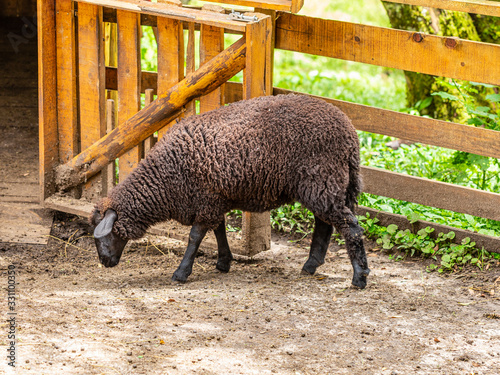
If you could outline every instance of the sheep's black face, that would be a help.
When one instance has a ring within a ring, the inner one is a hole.
[[[117,218],[116,212],[112,209],[108,209],[105,214],[104,218],[99,222],[94,231],[94,237],[100,261],[106,267],[113,267],[118,264],[124,248],[128,240],[123,239],[113,232],[113,226]],[[97,211],[94,215],[98,215]]]

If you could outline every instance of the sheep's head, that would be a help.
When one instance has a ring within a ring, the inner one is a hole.
[[[91,218],[92,223],[96,226],[94,232],[94,237],[100,261],[106,267],[114,267],[119,263],[124,247],[128,241],[127,239],[123,239],[113,231],[113,226],[117,219],[117,213],[112,209],[108,208],[105,212],[103,217],[96,208]]]

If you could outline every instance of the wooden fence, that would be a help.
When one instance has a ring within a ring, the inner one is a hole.
[[[85,204],[81,197],[92,200],[106,192],[114,173],[105,169],[101,176],[94,173],[119,156],[119,175],[120,181],[135,167],[151,144],[151,135],[158,129],[160,138],[164,131],[152,125],[139,126],[142,113],[164,112],[174,86],[181,87],[186,75],[195,75],[195,36],[199,38],[201,63],[210,72],[212,60],[224,50],[224,33],[242,34],[243,66],[234,65],[235,72],[244,66],[244,84],[219,82],[215,88],[196,82],[196,90],[174,105],[176,110],[185,107],[182,116],[195,114],[194,100],[199,100],[201,111],[211,110],[221,105],[252,96],[286,93],[290,91],[272,87],[273,48],[359,62],[500,86],[500,46],[453,38],[297,15],[282,10],[297,11],[302,5],[302,1],[281,0],[265,1],[230,0],[224,3],[261,7],[257,22],[241,22],[224,11],[152,3],[136,0],[51,0],[38,3],[40,66],[40,137],[42,198],[46,206],[69,212],[83,213]],[[357,129],[496,158],[500,158],[500,132],[425,118],[326,98],[322,98],[339,107],[348,114]],[[496,220],[500,220],[500,195],[492,193],[363,166],[365,192]],[[431,0],[402,0],[394,2],[431,6],[500,17],[500,3],[495,1]],[[140,70],[140,25],[154,26],[158,40],[158,72],[145,72]],[[105,66],[106,55],[110,50],[104,46],[104,28],[108,23],[117,25],[117,66]],[[475,234],[473,238],[479,245],[498,252],[500,248],[498,239]],[[113,126],[113,105],[106,106],[106,98],[111,96],[116,98],[118,127],[103,139]],[[68,166],[74,176],[61,183],[62,175],[54,172],[59,164]],[[396,221],[402,226],[413,227],[396,215],[378,213],[383,222]],[[141,131],[133,137],[119,132],[123,123]],[[110,157],[95,164],[89,150],[95,149]],[[131,147],[114,148],[108,145],[129,138]],[[54,195],[58,187],[73,188],[66,196]],[[141,110],[140,93],[147,93],[149,105]],[[167,127],[170,120],[165,114],[158,123]],[[454,229],[458,238],[472,235],[467,232]],[[450,229],[430,223],[438,229]],[[153,101],[153,94],[162,99]]]

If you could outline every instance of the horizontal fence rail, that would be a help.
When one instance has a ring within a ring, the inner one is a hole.
[[[231,30],[240,31],[245,31],[245,23],[231,19],[229,15],[191,9],[187,7],[180,7],[171,5],[154,3],[142,0],[73,0],[80,3],[84,3],[117,9],[156,16],[162,16],[183,21],[194,22],[209,25],[223,27]]]
[[[280,49],[370,64],[439,76],[496,85],[500,85],[500,70],[498,66],[500,59],[500,45],[490,44],[465,40],[452,37],[442,37],[420,33],[310,17],[280,12],[276,22],[276,40],[275,47]]]
[[[428,7],[471,13],[486,15],[500,17],[500,2],[496,1],[480,0],[383,0],[390,2]]]

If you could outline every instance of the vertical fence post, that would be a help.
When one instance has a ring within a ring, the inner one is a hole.
[[[186,56],[186,76],[195,71],[195,22],[188,22],[188,38]],[[184,114],[185,118],[196,114],[196,101],[192,99],[186,106],[186,111]]]
[[[200,29],[200,66],[202,65],[217,55],[224,50],[224,29],[208,25],[201,24]],[[224,84],[210,93],[202,96],[200,99],[200,113],[207,112],[218,108],[222,105],[224,96]],[[202,10],[211,11],[223,14],[224,10],[222,7],[210,5],[211,6],[204,5]]]
[[[158,48],[157,52],[158,60],[158,75],[157,90],[158,96],[162,96],[165,92],[184,78],[184,45],[183,26],[182,21],[162,17],[158,17],[157,21],[158,33]],[[158,131],[158,138],[161,138],[163,135],[174,122],[172,122]]]
[[[61,163],[65,163],[72,159],[78,152],[77,104],[76,65],[76,40],[75,27],[74,4],[73,0],[56,0],[57,55],[57,106],[58,122],[59,144],[59,158]]]
[[[38,84],[39,106],[39,160],[40,196],[41,202],[54,193],[56,188],[55,183],[54,168],[58,161],[57,104],[56,91],[57,93],[56,74],[56,37],[55,14],[55,0],[38,0],[37,4],[38,54]]]
[[[103,42],[104,32],[102,19],[103,13],[102,7],[85,3],[78,3],[78,43],[79,65],[79,78],[80,128],[81,150],[86,149],[106,134],[105,111],[105,67]],[[90,200],[94,200],[101,196],[102,182],[99,174],[87,181],[81,195]]]
[[[116,167],[114,159],[108,165],[102,172],[102,182],[103,186],[102,193],[103,196],[107,196],[112,189],[115,185],[116,177]],[[108,99],[106,102],[106,133],[110,133],[114,129],[115,125],[115,103],[113,99]]]
[[[118,77],[118,127],[140,110],[140,90],[141,78],[140,55],[140,15],[132,12],[117,10],[118,44],[118,69],[117,73]],[[141,159],[143,151],[141,146],[136,146],[123,155],[119,159],[119,182],[123,181],[137,165]]]
[[[151,135],[151,136],[144,140],[144,157],[146,156],[154,145],[156,141],[155,135]],[[154,90],[152,89],[146,89],[145,92],[145,106],[149,105],[154,99]]]
[[[272,35],[272,22],[271,17],[258,14],[259,20],[258,22],[248,24],[246,30],[246,44],[247,48],[246,59],[246,68],[244,69],[243,98],[248,99],[259,96],[272,94],[272,83],[269,77],[266,81],[267,64],[271,64],[270,58],[272,51],[270,50],[271,44],[269,41]],[[243,225],[244,255],[251,256],[260,252],[270,249],[271,233],[270,220],[270,216],[269,212],[261,213],[255,213],[243,212]]]

